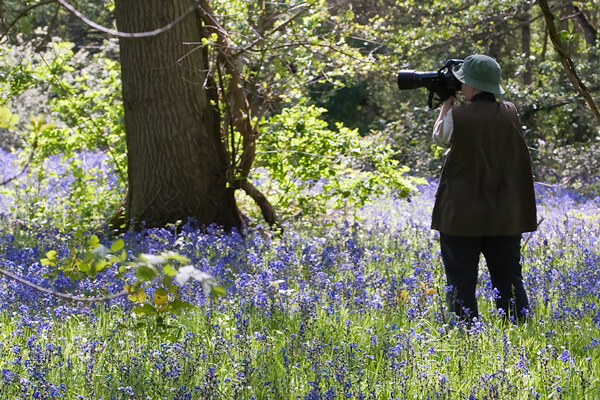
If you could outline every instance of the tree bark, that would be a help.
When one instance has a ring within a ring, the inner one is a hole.
[[[235,202],[234,189],[228,185],[229,163],[227,150],[223,140],[217,104],[217,92],[209,73],[207,52],[200,45],[202,37],[202,23],[199,15],[193,11],[172,28],[151,37],[121,37],[120,42],[123,93],[128,161],[129,186],[122,219],[136,229],[143,227],[159,227],[179,221],[185,222],[191,219],[202,225],[217,224],[227,229],[243,227],[243,220]],[[148,32],[165,25],[183,15],[192,3],[188,0],[115,0],[115,13],[118,30],[122,32]]]

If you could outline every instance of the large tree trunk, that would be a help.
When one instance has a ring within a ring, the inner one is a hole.
[[[122,32],[148,32],[167,25],[188,11],[188,15],[172,28],[153,36],[145,37],[122,37],[120,41],[125,122],[128,151],[129,186],[123,218],[134,227],[159,227],[171,223],[193,219],[202,225],[219,224],[227,229],[243,226],[243,221],[236,205],[233,188],[229,187],[227,181],[229,166],[227,152],[222,139],[219,114],[216,108],[217,92],[208,74],[208,60],[206,52],[199,46],[202,36],[201,18],[194,12],[189,13],[190,0],[116,0],[115,12],[118,30]]]

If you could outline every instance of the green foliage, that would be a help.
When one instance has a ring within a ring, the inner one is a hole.
[[[374,83],[366,79],[359,82],[347,81],[341,88],[335,88],[333,84],[327,83],[311,86],[309,94],[312,103],[327,110],[322,117],[327,120],[331,129],[335,129],[336,124],[341,121],[350,128],[357,129],[361,135],[367,135],[373,130],[381,130],[380,107],[376,101],[376,97],[372,94]]]
[[[116,240],[108,246],[104,246],[95,234],[70,243],[70,256],[62,261],[55,250],[49,250],[39,263],[53,268],[53,272],[47,276],[54,279],[59,273],[74,280],[93,279],[110,268],[114,276],[127,293],[129,300],[137,305],[131,311],[141,318],[139,326],[162,329],[170,327],[167,322],[172,315],[194,308],[190,303],[181,299],[181,291],[190,280],[199,281],[208,297],[215,300],[226,294],[226,290],[218,283],[214,277],[197,269],[190,263],[190,259],[173,251],[165,251],[158,254],[140,254],[133,258],[129,256],[122,238]],[[160,336],[164,338],[176,339],[167,331]]]
[[[0,106],[0,127],[8,129],[15,129],[16,125],[19,121],[19,116],[11,112],[8,108],[4,106]]]
[[[5,129],[1,145],[6,148],[20,148],[20,160],[18,168],[27,172],[16,177],[12,184],[0,188],[5,196],[13,199],[13,214],[18,218],[41,221],[50,219],[64,227],[75,225],[79,230],[100,224],[112,213],[122,199],[122,188],[125,183],[126,156],[123,123],[123,110],[120,95],[120,66],[113,58],[116,42],[106,42],[101,52],[92,55],[84,50],[74,53],[72,43],[53,41],[42,52],[34,48],[31,42],[16,46],[0,45],[0,57],[3,61],[0,72],[12,78],[0,83],[0,102],[7,104],[2,107],[2,125]],[[53,188],[57,181],[67,179],[68,187]]]
[[[436,70],[448,58],[459,58],[476,52],[495,56],[502,66],[506,97],[521,110],[524,129],[532,151],[538,180],[589,183],[598,173],[595,153],[586,159],[584,150],[597,151],[591,144],[599,134],[596,122],[575,94],[550,46],[538,8],[530,1],[489,0],[484,2],[442,1],[311,1],[282,3],[214,0],[209,2],[219,17],[240,70],[255,122],[260,120],[259,154],[253,180],[274,179],[263,184],[278,212],[290,216],[322,215],[334,207],[357,207],[389,185],[401,195],[406,195],[400,166],[408,166],[416,176],[436,176],[441,162],[440,150],[431,146],[430,130],[437,113],[426,110],[425,90],[398,92],[394,79],[399,69]],[[104,40],[87,32],[82,23],[65,20],[66,12],[55,4],[35,5],[23,20],[19,21],[0,46],[0,94],[4,125],[0,128],[3,148],[23,148],[20,167],[27,167],[28,175],[1,190],[11,192],[15,212],[21,218],[43,220],[53,219],[66,226],[76,223],[91,226],[105,220],[121,200],[126,180],[126,157],[116,40]],[[592,90],[597,87],[597,47],[590,43],[579,20],[565,8],[556,10],[558,28],[581,76]],[[76,5],[91,20],[109,25],[115,3],[82,1]],[[49,182],[65,176],[71,176],[66,203],[58,205],[48,201]],[[116,184],[102,168],[88,169],[78,156],[88,150],[107,154],[106,168],[116,172]],[[5,26],[23,9],[35,3],[10,0],[0,5]],[[219,48],[215,36],[203,40],[215,67]],[[600,12],[598,4],[575,4],[593,21]],[[233,169],[242,162],[236,135],[230,146]],[[49,166],[57,156],[66,167],[57,172]],[[316,115],[309,106],[326,107]],[[50,39],[55,32],[69,41]],[[323,140],[301,140],[323,134]],[[224,113],[225,131],[231,131]],[[228,76],[220,76],[226,88]],[[367,138],[361,141],[354,129]],[[305,113],[308,120],[298,124]]]
[[[382,139],[374,136],[362,137],[357,132],[338,124],[335,130],[329,130],[327,122],[320,118],[326,109],[312,107],[296,107],[283,110],[281,114],[272,117],[263,124],[264,133],[257,147],[257,172],[252,178],[263,183],[264,190],[284,215],[311,217],[318,220],[331,209],[355,210],[379,195],[387,195],[391,191],[400,196],[405,196],[416,181],[406,176],[407,169],[401,166],[395,161],[390,147],[382,144]]]
[[[376,61],[376,67],[369,66],[368,85],[378,89],[369,91],[371,97],[360,99],[364,103],[377,104],[376,115],[385,123],[379,129],[392,138],[399,161],[420,175],[438,174],[440,162],[430,144],[430,132],[437,113],[426,112],[426,95],[424,89],[398,93],[393,81],[399,69],[437,70],[447,58],[461,58],[473,53],[485,53],[497,58],[503,69],[503,82],[507,92],[504,98],[515,103],[523,115],[524,130],[534,153],[535,168],[538,180],[553,179],[547,174],[550,165],[559,165],[566,155],[561,155],[563,147],[589,146],[598,133],[597,123],[583,101],[576,96],[546,35],[546,28],[538,7],[529,1],[515,1],[495,0],[483,2],[441,1],[418,2],[409,0],[391,3],[383,1],[374,3],[352,2],[353,7],[359,4],[360,10],[347,34],[353,38],[353,44],[368,43],[379,46],[370,53]],[[576,13],[566,7],[555,10],[562,37],[579,73],[591,90],[598,90],[597,60],[597,46],[591,45],[582,33],[584,29]],[[575,4],[587,19],[596,19],[599,11],[596,3]],[[559,171],[551,166],[566,181],[576,178],[566,169]],[[585,163],[588,167],[588,181],[599,173],[590,163]],[[332,110],[352,99],[343,98],[331,106]],[[338,8],[349,7],[351,2],[336,2]]]
[[[79,47],[94,47],[101,44],[105,36],[100,32],[91,29],[68,11],[57,2],[51,1],[23,0],[3,0],[0,4],[0,40],[16,45],[28,42],[33,42],[35,46],[40,46],[52,36],[62,37],[66,41],[75,43]],[[102,2],[88,0],[76,2],[78,10],[90,20],[100,25],[111,26],[113,17],[114,0],[100,1]]]

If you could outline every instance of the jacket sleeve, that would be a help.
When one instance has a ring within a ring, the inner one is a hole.
[[[434,125],[432,137],[434,142],[441,147],[445,148],[449,148],[451,146],[451,142],[454,125],[453,122],[453,114],[451,108],[443,119],[437,121],[435,125]]]

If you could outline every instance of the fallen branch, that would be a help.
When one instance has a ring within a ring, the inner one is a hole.
[[[66,300],[77,302],[85,302],[90,303],[107,301],[128,295],[129,292],[123,291],[113,294],[103,296],[93,297],[83,297],[66,294],[53,291],[40,286],[29,281],[1,268],[0,269],[0,273],[8,277],[34,289],[41,292]]]

